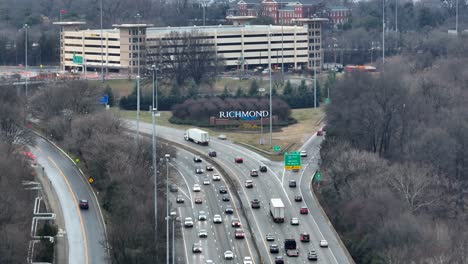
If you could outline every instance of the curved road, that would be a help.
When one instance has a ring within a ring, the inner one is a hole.
[[[105,245],[106,243],[105,230],[99,211],[97,202],[88,183],[83,178],[73,163],[66,156],[47,141],[37,136],[35,140],[36,145],[32,149],[33,154],[37,157],[38,163],[42,165],[51,183],[57,194],[63,215],[65,224],[66,237],[68,240],[68,264],[95,264],[108,263],[108,255]],[[89,210],[79,210],[78,202],[81,198],[89,201]]]

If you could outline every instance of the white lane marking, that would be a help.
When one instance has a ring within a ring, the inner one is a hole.
[[[184,248],[186,259],[186,263],[189,263],[189,260],[187,251],[187,247],[184,233],[185,233],[183,229],[184,229],[182,222],[184,221],[180,221],[181,228],[182,232],[181,231],[183,238]],[[180,209],[180,207],[177,208],[179,209],[177,209],[179,213],[179,215],[182,215]]]
[[[189,185],[183,173],[175,166],[171,163],[169,163],[173,168],[177,170],[177,171],[182,177],[187,187],[190,198],[189,198],[191,202],[192,206],[192,208],[194,207],[193,200],[191,194]]]

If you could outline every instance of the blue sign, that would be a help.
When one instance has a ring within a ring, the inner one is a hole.
[[[106,94],[101,98],[99,99],[99,103],[101,103],[105,105],[109,104],[108,103],[109,96]]]

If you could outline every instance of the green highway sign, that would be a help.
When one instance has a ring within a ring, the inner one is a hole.
[[[281,151],[281,146],[279,145],[275,145],[274,147],[274,151],[277,152]]]
[[[315,180],[318,182],[322,181],[322,176],[320,172],[316,172],[315,176]]]
[[[285,167],[286,170],[297,170],[301,169],[301,159],[300,152],[295,152],[287,153],[287,151],[284,155]]]
[[[326,104],[329,104],[330,102],[330,98],[326,98],[325,101]]]
[[[76,56],[75,52],[73,55],[73,63],[78,64],[83,64],[83,57],[81,56]]]

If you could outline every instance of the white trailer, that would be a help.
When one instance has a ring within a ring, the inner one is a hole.
[[[274,198],[270,199],[269,208],[270,206],[270,213],[273,218],[274,222],[284,222],[285,217],[284,215],[285,211],[285,207],[281,199],[279,198]]]
[[[194,142],[195,143],[202,145],[208,145],[209,143],[209,133],[200,129],[196,128],[191,128],[187,130],[186,129],[184,137],[186,139],[185,140]]]

